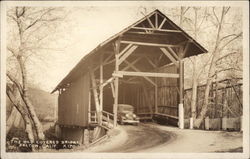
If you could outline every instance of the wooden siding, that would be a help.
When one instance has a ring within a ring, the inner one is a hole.
[[[69,87],[64,90],[63,89],[59,95],[58,106],[58,121],[60,125],[65,125],[80,126],[84,127],[87,126],[88,122],[88,97],[90,82],[88,73],[84,75],[82,75],[72,83]]]
[[[179,94],[178,79],[168,78],[158,78],[157,81],[158,93],[158,97],[157,101],[158,105],[158,112],[161,113],[173,116],[178,116],[178,101]],[[158,70],[157,72],[173,73],[177,73],[178,72],[176,66],[172,64],[173,65],[168,65],[159,69]]]

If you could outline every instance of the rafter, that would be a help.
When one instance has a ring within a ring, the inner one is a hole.
[[[129,44],[118,54],[118,58],[123,55],[127,50],[128,52],[128,49],[130,49],[132,45],[133,44]]]
[[[121,41],[121,43],[128,44],[141,45],[145,46],[149,46],[164,47],[179,47],[179,45],[164,44],[154,43],[141,42],[129,41]]]
[[[147,20],[152,28],[155,28],[155,26],[154,26],[148,16],[147,19]]]
[[[135,65],[138,61],[142,59],[142,57],[140,57],[138,58],[131,63],[131,65]],[[125,71],[132,66],[129,65],[127,66],[126,67],[121,70],[124,71]]]
[[[131,55],[138,46],[135,45],[133,46],[125,53],[124,54],[123,56],[118,59],[118,65],[119,65],[130,55]]]
[[[166,21],[166,18],[164,18],[160,25],[158,29],[161,29]]]
[[[160,49],[172,62],[178,67],[179,67],[178,63],[170,53],[164,48],[160,48]]]
[[[154,28],[139,27],[132,27],[132,29],[135,29],[147,31],[159,31],[163,32],[176,33],[181,33],[181,31],[179,30],[168,29]]]
[[[147,72],[139,72],[123,71],[118,71],[117,73],[122,75],[125,76],[133,76],[148,77],[155,77],[170,78],[179,78],[179,74],[169,73],[163,73]]]
[[[174,50],[170,47],[167,47],[168,50],[171,54],[173,56],[179,61],[180,59],[176,54]]]

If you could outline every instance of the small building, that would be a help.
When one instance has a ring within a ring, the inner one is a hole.
[[[52,92],[59,91],[58,104],[58,124],[62,127],[68,127],[64,134],[69,133],[73,135],[72,128],[76,128],[81,131],[74,132],[80,135],[82,130],[87,129],[95,124],[100,127],[111,128],[116,126],[117,122],[117,110],[118,104],[129,104],[134,106],[136,114],[142,118],[149,119],[155,116],[161,116],[173,122],[173,124],[182,128],[184,127],[183,97],[184,71],[183,59],[192,56],[208,52],[198,43],[184,31],[158,10],[156,10],[146,16],[110,38],[99,45],[82,59],[56,87]]]

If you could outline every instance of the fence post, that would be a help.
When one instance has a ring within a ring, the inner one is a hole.
[[[205,130],[209,130],[209,117],[208,115],[205,119]]]
[[[184,111],[183,104],[179,104],[179,127],[180,129],[184,129]]]
[[[222,119],[222,130],[227,130],[227,119],[228,118],[224,117]]]
[[[193,129],[193,117],[191,117],[190,120],[190,129]]]

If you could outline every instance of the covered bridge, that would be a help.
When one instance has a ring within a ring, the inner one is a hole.
[[[185,32],[157,9],[140,20],[136,22],[110,38],[99,45],[82,59],[56,87],[52,93],[59,90],[58,107],[58,123],[62,126],[72,126],[86,128],[96,122],[97,125],[108,127],[116,126],[117,120],[117,108],[118,104],[129,104],[134,106],[136,113],[142,118],[151,118],[154,116],[161,116],[176,122],[180,128],[183,128],[184,113],[183,108],[184,70],[183,59],[192,56],[208,52],[204,48]]]

